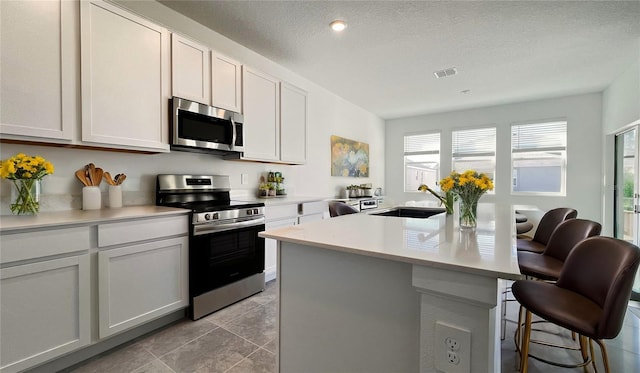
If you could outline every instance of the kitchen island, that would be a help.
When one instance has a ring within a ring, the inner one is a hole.
[[[278,364],[280,372],[437,372],[498,372],[500,368],[500,302],[499,279],[520,279],[515,246],[515,213],[512,205],[479,204],[477,230],[460,231],[456,216],[438,215],[423,219],[355,214],[264,232],[260,236],[278,240],[279,332]],[[448,363],[446,337],[455,337],[460,347],[454,351],[456,363]]]

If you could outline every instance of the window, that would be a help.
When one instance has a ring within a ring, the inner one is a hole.
[[[485,128],[466,130],[452,131],[452,169],[457,172],[462,172],[472,169],[478,172],[484,173],[495,181],[496,139],[496,127]]]
[[[426,133],[428,134],[405,135],[404,142],[405,192],[418,192],[418,188],[420,184],[426,184],[433,188],[439,179],[440,159],[440,133]]]
[[[512,177],[512,193],[526,193],[564,195],[565,191],[567,124],[565,120],[553,122],[511,125]]]

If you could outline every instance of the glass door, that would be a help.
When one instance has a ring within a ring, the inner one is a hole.
[[[634,128],[625,132],[616,135],[615,144],[615,188],[614,203],[615,213],[614,217],[615,237],[634,243],[635,245],[639,245],[640,241],[639,232],[640,212],[639,191],[638,154],[638,127]],[[640,302],[640,273],[636,277],[631,298]]]

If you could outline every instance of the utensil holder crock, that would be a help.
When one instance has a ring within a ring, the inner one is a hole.
[[[120,185],[109,185],[108,189],[109,205],[110,208],[118,208],[122,207],[122,189]]]
[[[101,208],[101,192],[99,186],[85,186],[82,190],[82,202],[83,210],[93,210]]]

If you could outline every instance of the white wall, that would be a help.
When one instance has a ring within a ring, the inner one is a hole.
[[[599,93],[587,94],[467,110],[390,120],[386,121],[386,194],[397,202],[428,199],[429,197],[420,193],[404,193],[403,188],[404,173],[403,160],[403,136],[407,133],[434,130],[441,130],[442,177],[449,173],[451,165],[451,131],[455,129],[477,127],[490,125],[497,127],[497,134],[495,196],[487,195],[483,196],[481,201],[498,201],[517,204],[535,205],[544,210],[564,206],[576,208],[580,217],[601,222],[601,202],[602,164],[601,159],[602,137],[602,95]],[[553,119],[565,118],[568,123],[567,166],[567,197],[511,196],[510,191],[510,124],[517,122]]]
[[[288,191],[297,195],[330,197],[339,195],[340,189],[350,184],[371,183],[375,186],[384,186],[384,121],[380,118],[246,48],[154,1],[117,1],[136,13],[239,61],[308,91],[308,160],[306,165],[296,166],[230,161],[224,161],[218,156],[178,152],[151,155],[6,144],[1,144],[0,157],[5,159],[19,152],[33,155],[38,154],[53,162],[56,169],[55,174],[45,177],[43,184],[43,198],[41,211],[73,209],[80,208],[81,183],[74,178],[74,171],[91,162],[113,174],[123,172],[129,176],[124,184],[124,204],[154,204],[155,175],[162,173],[178,173],[231,174],[231,188],[254,194],[261,174],[266,171],[277,170],[283,173]],[[336,135],[370,144],[370,178],[331,177],[330,156],[330,135]],[[9,182],[2,180],[2,202],[0,212],[8,214],[7,205],[9,198]],[[240,185],[240,173],[248,174],[248,184]]]

